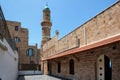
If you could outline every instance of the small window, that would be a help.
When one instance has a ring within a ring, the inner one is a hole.
[[[18,26],[15,26],[15,31],[18,31]]]
[[[70,74],[74,75],[74,60],[72,58],[69,62],[69,72]]]
[[[77,39],[77,45],[80,46],[80,39]]]
[[[13,41],[16,42],[20,42],[20,38],[16,37],[14,37]]]
[[[49,14],[46,14],[46,16],[49,16]]]
[[[34,50],[30,48],[28,49],[27,50],[26,55],[29,56],[34,56]]]
[[[62,63],[58,62],[58,73],[62,72],[61,71],[61,64]]]
[[[19,50],[17,46],[16,48],[17,52]]]

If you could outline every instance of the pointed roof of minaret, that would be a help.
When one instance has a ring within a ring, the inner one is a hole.
[[[48,6],[48,2],[47,2],[45,7],[44,10],[50,10]]]

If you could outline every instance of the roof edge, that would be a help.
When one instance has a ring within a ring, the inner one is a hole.
[[[120,34],[118,35],[116,35],[106,39],[93,43],[89,44],[85,46],[73,49],[63,52],[60,53],[49,57],[44,59],[43,60],[43,61],[57,58],[69,55],[78,53],[92,49],[106,45],[116,42],[120,41]]]

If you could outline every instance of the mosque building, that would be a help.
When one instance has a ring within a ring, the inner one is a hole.
[[[75,80],[119,80],[120,78],[120,52],[120,1],[117,2],[88,21],[60,39],[58,39],[59,32],[56,32],[56,34],[52,39],[50,35],[50,34],[52,23],[50,17],[50,11],[49,7],[44,8],[43,13],[43,19],[41,23],[42,28],[42,32],[41,51],[41,67],[43,74],[47,74],[56,76],[63,77]]]

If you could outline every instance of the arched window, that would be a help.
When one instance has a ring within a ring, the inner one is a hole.
[[[61,62],[59,60],[58,65],[58,73],[62,72],[61,71]]]
[[[69,62],[69,72],[70,74],[74,75],[74,60],[72,58]]]
[[[27,50],[26,55],[29,56],[34,56],[34,50],[30,48],[28,49]]]
[[[111,78],[112,74],[112,63],[109,57],[108,56],[104,56],[104,58],[105,62],[104,60],[105,65],[105,69],[104,67],[105,71],[105,80],[112,80],[112,76]]]

